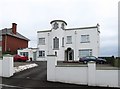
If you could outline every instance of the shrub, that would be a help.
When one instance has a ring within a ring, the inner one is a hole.
[[[115,57],[113,56],[111,57],[98,57],[101,58],[106,59],[107,63],[115,67],[119,67],[120,69],[120,57],[113,58]]]
[[[114,65],[115,67],[119,67],[120,69],[120,57],[117,57],[114,61]]]
[[[114,66],[114,60],[115,60],[114,56],[110,57],[98,57],[101,58],[106,59],[107,63],[108,64],[112,64],[110,65]]]

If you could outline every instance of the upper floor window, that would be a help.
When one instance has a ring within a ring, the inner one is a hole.
[[[53,49],[58,50],[59,48],[59,38],[55,37],[53,40]]]
[[[41,45],[45,45],[45,38],[39,38],[39,44]]]
[[[89,43],[90,42],[89,35],[81,35],[81,43]]]
[[[64,47],[64,37],[62,37],[62,47]]]
[[[53,29],[55,29],[55,31],[58,27],[58,23],[56,21],[53,25]]]
[[[72,44],[72,36],[67,36],[67,44]]]

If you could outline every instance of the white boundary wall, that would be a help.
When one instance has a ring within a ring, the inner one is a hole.
[[[96,64],[93,62],[89,62],[87,66],[83,67],[77,66],[57,66],[57,63],[56,56],[52,55],[48,55],[47,58],[48,56],[47,61],[47,79],[48,81],[61,82],[67,83],[80,84],[88,85],[93,86],[98,86],[113,87],[120,87],[118,84],[118,70],[96,70]]]

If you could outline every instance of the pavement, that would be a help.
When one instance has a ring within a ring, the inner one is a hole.
[[[70,84],[66,83],[54,82],[48,82],[47,79],[47,62],[43,61],[44,62],[32,62],[30,63],[34,63],[38,64],[38,66],[33,68],[28,69],[21,72],[15,73],[14,76],[13,76],[9,78],[2,78],[2,86],[3,88],[1,89],[33,89],[48,88],[61,88],[63,89],[70,88],[74,89],[73,88],[77,89],[75,88],[80,89],[80,88],[83,89],[114,89],[112,88],[102,87],[98,87],[83,85]]]

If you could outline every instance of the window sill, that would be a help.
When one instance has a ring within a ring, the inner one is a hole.
[[[44,44],[37,44],[40,45],[46,45]]]
[[[86,42],[79,42],[82,43],[90,43],[90,41]]]
[[[72,42],[68,43],[68,42],[65,44],[72,44]]]
[[[55,48],[52,50],[59,50],[59,48]]]
[[[38,57],[41,58],[45,58],[45,56],[43,57]]]

